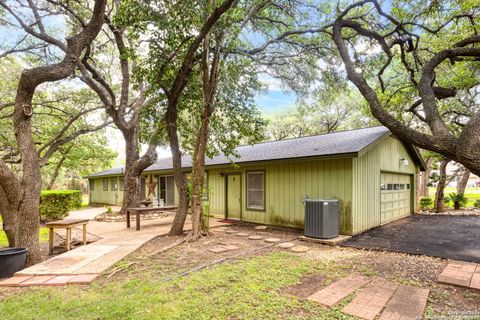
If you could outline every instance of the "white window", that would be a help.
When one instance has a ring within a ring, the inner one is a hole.
[[[247,209],[261,210],[265,210],[265,172],[261,171],[256,172],[247,172]]]

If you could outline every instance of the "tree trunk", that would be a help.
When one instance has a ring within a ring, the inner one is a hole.
[[[463,173],[457,180],[457,194],[464,194],[470,176],[470,172],[469,170],[465,168]]]
[[[175,182],[179,198],[177,211],[169,233],[170,236],[178,235],[182,235],[185,221],[186,219],[188,207],[188,202],[186,190],[186,181],[185,176],[182,170],[182,161],[177,129],[177,113],[176,106],[169,106],[169,110],[167,110],[166,120],[168,137],[172,154],[172,160]],[[173,101],[168,103],[174,103]]]
[[[209,125],[210,119],[213,113],[213,107],[219,74],[220,58],[221,54],[219,49],[223,43],[223,32],[217,35],[217,48],[213,55],[212,61],[210,65],[210,34],[206,35],[203,41],[203,51],[201,63],[202,71],[202,79],[203,101],[200,123],[200,127],[197,134],[193,163],[192,186],[192,238],[198,238],[202,232],[206,232],[209,230],[204,230],[208,224],[202,222],[203,212],[202,195],[204,186],[205,166],[205,159],[208,140]]]
[[[68,38],[65,58],[59,63],[23,70],[18,83],[14,106],[13,121],[16,142],[21,156],[22,178],[18,179],[20,186],[7,185],[2,183],[3,190],[10,204],[15,203],[12,207],[15,218],[15,246],[28,248],[27,265],[31,265],[41,261],[41,257],[39,241],[39,205],[41,185],[41,168],[40,161],[33,137],[31,125],[33,112],[32,103],[33,96],[37,87],[46,82],[52,82],[64,79],[71,75],[77,66],[82,51],[95,39],[103,24],[106,0],[96,0],[91,21],[77,34]],[[7,170],[6,166],[0,159],[0,180],[8,178],[13,180],[11,170]]]
[[[0,185],[0,215],[3,221],[3,231],[5,232],[8,242],[9,247],[13,247],[15,243],[14,233],[15,229],[15,217],[12,209],[8,201],[4,191]]]
[[[425,159],[425,171],[420,173],[419,196],[423,197],[429,197],[429,183],[431,171],[431,166],[433,162],[433,157],[428,157],[430,158]]]
[[[124,172],[124,193],[122,205],[122,212],[124,212],[126,208],[131,207],[138,207],[140,199],[139,198],[139,181],[141,173],[135,168],[135,164],[139,158],[138,145],[138,139],[137,135],[127,131],[122,131],[125,139],[125,152],[126,158]]]
[[[178,235],[183,233],[183,228],[187,213],[188,205],[188,201],[186,191],[186,181],[182,169],[181,153],[179,143],[177,126],[178,112],[177,107],[178,101],[187,83],[193,69],[195,62],[197,49],[223,14],[236,4],[236,0],[225,0],[221,5],[213,10],[206,20],[198,35],[194,39],[190,45],[180,68],[176,74],[170,89],[166,93],[168,101],[167,109],[165,117],[165,121],[171,149],[174,172],[174,176],[179,196],[179,202],[176,216],[175,217],[169,235]]]
[[[15,247],[21,247],[28,248],[27,264],[31,265],[41,261],[41,257],[39,239],[39,203],[41,187],[41,183],[40,160],[35,145],[32,133],[31,120],[32,111],[31,106],[32,98],[36,88],[30,83],[31,79],[24,71],[20,78],[15,104],[13,119],[16,141],[19,148],[22,160],[22,174],[21,185],[23,190],[21,200],[18,207],[13,209],[16,217],[15,230]],[[35,70],[34,73],[37,73],[41,70]]]
[[[52,190],[53,187],[57,178],[58,178],[59,172],[61,168],[69,153],[73,146],[73,144],[71,144],[67,149],[65,153],[64,153],[59,161],[56,166],[54,170],[54,172],[47,186],[47,190]]]
[[[150,144],[149,148],[141,158],[139,152],[139,148],[138,125],[132,125],[128,128],[121,130],[125,140],[126,149],[125,154],[126,158],[124,172],[124,193],[121,212],[124,212],[126,208],[139,206],[140,196],[140,178],[143,170],[152,164],[156,161],[156,153],[154,144]]]
[[[437,186],[436,194],[435,199],[434,209],[436,213],[440,213],[444,211],[444,190],[446,186],[447,182],[447,177],[446,170],[447,166],[450,161],[451,160],[445,159],[441,161],[439,168],[439,180]]]
[[[198,134],[194,158],[192,177],[192,198],[191,202],[192,208],[192,238],[196,239],[200,236],[202,232],[208,230],[203,230],[202,217],[203,212],[202,201],[202,193],[204,185],[205,167],[205,156],[208,137],[209,116],[208,106],[205,106],[201,117],[201,126]]]

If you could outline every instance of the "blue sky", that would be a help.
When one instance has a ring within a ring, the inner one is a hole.
[[[290,107],[295,105],[296,97],[295,93],[285,92],[281,91],[283,90],[275,89],[270,89],[266,93],[257,95],[256,100],[257,105],[262,112],[267,113],[274,113],[284,111]]]

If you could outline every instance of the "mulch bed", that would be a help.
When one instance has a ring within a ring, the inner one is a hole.
[[[433,215],[460,216],[480,216],[480,208],[465,208],[457,210],[448,208],[443,212],[437,213],[433,211],[428,210],[419,212],[420,215]]]

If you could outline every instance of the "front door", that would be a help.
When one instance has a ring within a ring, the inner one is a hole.
[[[227,193],[226,198],[227,204],[226,206],[227,210],[226,217],[229,219],[241,219],[241,178],[240,174],[231,174],[226,176],[226,187]]]
[[[159,176],[158,179],[158,196],[159,202],[161,198],[163,201],[164,205],[168,206],[172,206],[175,204],[174,197],[174,187],[175,189],[174,181],[174,177],[172,176]]]

